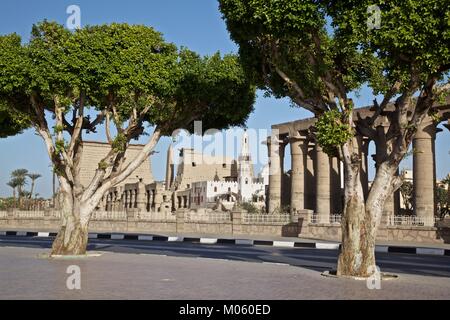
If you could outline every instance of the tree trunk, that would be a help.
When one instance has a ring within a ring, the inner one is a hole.
[[[64,218],[63,224],[56,238],[53,243],[52,248],[51,255],[82,255],[86,254],[87,245],[88,239],[88,223],[83,223],[72,214],[69,216]]]
[[[32,199],[33,194],[35,185],[35,180],[32,180],[31,188],[30,192],[29,199]]]
[[[66,192],[62,191],[61,195],[62,199],[62,205],[61,209],[62,213],[62,225],[60,230],[52,245],[51,255],[85,255],[88,241],[88,232],[89,216],[87,210],[81,207],[79,199],[71,192],[67,191]]]
[[[377,172],[368,196],[365,203],[361,183],[359,179],[354,179],[360,175],[356,167],[348,167],[349,174],[345,176],[345,186],[346,190],[345,205],[342,223],[342,247],[338,262],[337,274],[342,275],[358,277],[367,277],[377,272],[375,258],[376,234],[381,221],[384,207],[387,198],[393,191],[393,178],[398,165],[385,161],[377,168]]]
[[[375,272],[375,234],[370,213],[365,208],[363,195],[357,193],[349,197],[346,197],[343,217],[341,222],[342,226],[342,246],[338,261],[337,275],[360,277],[367,277],[371,275]]]
[[[354,141],[343,146],[342,151],[344,158],[344,183],[345,201],[343,214],[341,223],[342,233],[342,242],[340,254],[338,259],[337,274],[341,276],[367,277],[373,274],[375,270],[375,258],[374,251],[375,247],[374,230],[370,213],[366,209],[364,193],[360,177],[361,171],[361,158],[357,152],[357,145]]]

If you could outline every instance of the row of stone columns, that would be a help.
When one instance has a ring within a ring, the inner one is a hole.
[[[312,143],[297,131],[288,138],[280,141],[280,137],[272,136],[267,141],[270,173],[269,178],[269,213],[280,212],[282,207],[282,182],[285,144],[290,143],[291,167],[291,197],[290,202],[291,214],[306,209],[314,210],[317,215],[317,221],[321,223],[329,223],[331,214],[342,213],[341,176],[341,163],[336,157],[331,158],[323,151],[321,147]],[[425,226],[433,221],[435,210],[435,176],[434,143],[436,128],[432,122],[426,121],[419,129],[413,140],[413,165],[415,212],[417,216],[423,219]],[[362,159],[361,168],[361,180],[365,197],[367,196],[369,190],[368,177],[368,166],[369,140],[365,138],[362,142],[361,155]],[[385,207],[385,220],[399,212],[399,192],[392,194],[387,200]],[[379,157],[378,153],[374,155],[374,161]]]
[[[286,143],[290,143],[291,157],[291,191],[290,208],[292,213],[307,209],[313,210],[317,213],[319,222],[325,223],[329,222],[331,212],[336,213],[341,212],[342,207],[341,202],[340,164],[337,158],[331,158],[324,152],[320,146],[309,143],[306,137],[296,134],[290,137],[288,141],[280,141],[277,137],[273,137],[267,141],[269,153],[269,166],[270,170],[269,181],[269,213],[280,211],[282,206],[281,201],[284,154],[284,148]]]

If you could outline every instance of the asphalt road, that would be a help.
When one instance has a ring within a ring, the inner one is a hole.
[[[186,243],[149,241],[150,242],[123,240],[95,240],[91,239],[87,250],[131,254],[145,254],[192,258],[203,258],[249,262],[278,264],[304,268],[319,272],[335,269],[338,254],[337,250],[316,249],[308,248],[280,248],[269,246],[224,245],[218,244],[211,245]],[[390,253],[376,253],[377,264],[383,272],[425,276],[444,277],[443,281],[450,281],[450,256],[439,256]],[[48,238],[0,237],[0,257],[2,247],[51,248],[52,239]]]

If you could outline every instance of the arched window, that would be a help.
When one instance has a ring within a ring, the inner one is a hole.
[[[214,192],[217,192],[217,187],[214,187]]]

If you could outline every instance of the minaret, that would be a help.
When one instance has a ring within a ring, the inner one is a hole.
[[[171,143],[170,145],[167,152],[166,172],[166,175],[165,184],[166,190],[170,190],[171,187],[173,182],[174,174],[173,154],[173,147]]]
[[[249,140],[247,131],[245,131],[242,138],[241,152],[239,157],[238,164],[238,185],[239,195],[240,201],[245,202],[252,200],[252,190],[251,186],[253,182],[253,166],[251,162],[251,158],[249,148]]]

